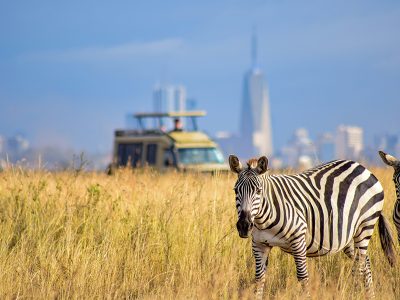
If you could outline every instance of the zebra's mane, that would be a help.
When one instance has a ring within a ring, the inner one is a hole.
[[[258,159],[256,158],[252,158],[247,161],[248,170],[256,168],[258,163]]]

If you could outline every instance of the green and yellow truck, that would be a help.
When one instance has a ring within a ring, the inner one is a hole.
[[[113,158],[112,168],[119,167],[128,167],[137,168],[146,166],[154,168],[161,171],[171,169],[175,169],[181,171],[193,171],[204,172],[227,171],[228,167],[218,146],[207,134],[199,130],[197,126],[197,118],[207,115],[204,111],[187,111],[185,112],[151,113],[138,113],[133,116],[137,122],[137,129],[131,129],[115,130]]]

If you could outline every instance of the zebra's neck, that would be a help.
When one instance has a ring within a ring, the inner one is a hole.
[[[257,228],[262,229],[267,229],[273,227],[287,218],[287,214],[293,213],[294,209],[290,199],[286,199],[279,188],[279,176],[268,175],[263,182],[264,195],[257,214],[255,218],[255,224]]]

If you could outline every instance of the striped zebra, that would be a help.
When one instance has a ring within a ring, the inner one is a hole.
[[[340,160],[330,162],[296,175],[267,175],[268,160],[265,156],[247,161],[247,167],[243,168],[238,158],[231,154],[229,161],[231,170],[239,175],[234,187],[238,217],[237,228],[240,238],[252,237],[252,248],[255,259],[256,293],[257,298],[262,298],[269,253],[272,247],[276,246],[294,257],[298,278],[307,294],[308,275],[306,257],[314,257],[343,251],[349,258],[354,259],[353,270],[363,275],[367,297],[374,297],[372,278],[367,250],[376,222],[378,221],[381,244],[385,254],[392,266],[395,262],[393,240],[388,229],[388,224],[382,213],[384,195],[382,186],[375,176],[364,167],[354,161]]]
[[[400,161],[396,158],[382,151],[379,151],[379,154],[384,162],[388,165],[393,167],[394,171],[393,180],[395,184],[397,199],[394,209],[393,214],[393,218],[395,226],[397,230],[399,244],[400,242]]]

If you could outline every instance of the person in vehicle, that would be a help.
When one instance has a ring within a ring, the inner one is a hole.
[[[174,127],[173,131],[183,131],[183,125],[180,119],[179,118],[175,118],[174,121]]]

